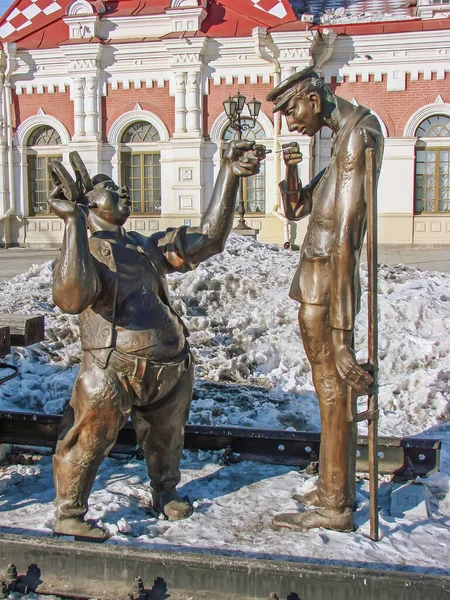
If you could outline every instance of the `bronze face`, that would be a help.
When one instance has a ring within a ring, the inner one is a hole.
[[[87,194],[91,202],[91,206],[90,210],[100,219],[112,225],[122,226],[126,221],[130,214],[131,202],[128,187],[123,187],[119,188],[112,180],[107,180],[97,183],[92,191]]]
[[[319,94],[315,93],[311,93],[306,98],[300,98],[296,95],[291,98],[281,113],[285,116],[288,128],[290,132],[296,131],[303,135],[314,136],[321,128],[324,124],[324,119],[322,115],[322,107],[323,101]]]

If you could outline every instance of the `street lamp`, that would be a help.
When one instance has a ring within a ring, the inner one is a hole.
[[[253,100],[247,102],[247,105],[251,120],[249,124],[248,119],[244,121],[240,118],[246,103],[246,97],[238,92],[236,96],[230,97],[223,102],[224,110],[229,120],[230,126],[237,132],[239,140],[242,140],[242,133],[254,128],[261,108],[261,103],[253,97]],[[245,206],[244,202],[242,181],[240,181],[239,188],[239,200],[238,209],[239,219],[238,224],[234,230],[240,233],[254,231],[245,223]]]

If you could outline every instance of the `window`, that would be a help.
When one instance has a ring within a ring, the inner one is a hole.
[[[260,173],[254,176],[240,179],[243,187],[243,195],[245,208],[245,212],[251,214],[259,213],[257,214],[265,213],[266,209],[265,204],[265,163],[263,160],[260,165]],[[257,141],[265,138],[265,131],[257,121],[254,127],[242,132],[242,138],[244,139]],[[227,141],[238,139],[238,132],[234,130],[231,126],[228,126],[224,132],[223,139]],[[241,120],[244,126],[251,126],[253,122],[251,118],[243,117]]]
[[[428,118],[421,123],[417,129],[416,136],[420,138],[423,137],[439,137],[450,136],[450,118],[446,116],[442,115],[437,115]]]
[[[431,213],[450,212],[450,139],[450,118],[444,115],[437,115],[428,118],[421,123],[417,129],[416,134],[419,139],[416,152],[415,198],[415,213]]]
[[[28,169],[29,211],[31,216],[46,215],[51,213],[47,200],[49,195],[54,186],[48,172],[48,167],[51,160],[57,160],[62,161],[62,156],[59,149],[61,143],[61,139],[58,133],[54,128],[45,125],[37,128],[32,132],[28,139],[27,168]]]
[[[151,123],[140,121],[132,124],[126,129],[122,136],[122,183],[129,187],[132,205],[131,210],[133,214],[161,214],[161,177],[160,154],[157,143],[161,139],[156,129]]]

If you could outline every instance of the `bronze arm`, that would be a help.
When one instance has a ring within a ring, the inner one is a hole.
[[[286,166],[286,176],[285,180],[281,181],[279,185],[284,207],[285,215],[290,221],[297,221],[307,216],[311,213],[312,205],[312,198],[314,190],[324,174],[325,169],[313,178],[309,184],[303,187],[300,179],[298,175],[298,170],[296,166]]]
[[[337,172],[337,180],[335,210],[335,223],[336,237],[335,246],[331,254],[332,279],[330,305],[330,323],[333,328],[350,331],[354,329],[355,309],[357,302],[354,286],[355,272],[359,264],[359,256],[362,246],[366,229],[366,206],[364,192],[365,164],[365,151],[367,147],[374,147],[374,141],[371,136],[367,136],[363,130],[354,130],[349,137],[347,152],[342,148],[336,160]]]
[[[367,393],[374,380],[364,367],[357,363],[353,349],[353,333],[355,317],[355,309],[358,299],[355,294],[355,270],[359,268],[359,257],[366,229],[367,209],[365,195],[365,151],[367,147],[374,147],[374,140],[362,130],[354,130],[350,136],[346,153],[341,149],[336,165],[338,170],[335,208],[336,212],[336,244],[331,255],[331,275],[330,320],[336,365],[339,375],[358,393]]]
[[[56,215],[64,220],[64,234],[60,257],[55,262],[53,268],[53,297],[55,304],[65,312],[72,314],[79,314],[94,303],[101,291],[101,284],[90,253],[89,248],[85,215],[85,209],[80,204],[66,200],[59,186],[52,193],[48,201]]]

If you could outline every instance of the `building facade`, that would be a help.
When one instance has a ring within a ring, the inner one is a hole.
[[[380,121],[386,138],[385,155],[379,187],[379,242],[402,244],[450,244],[450,3],[425,1],[407,9],[391,0],[358,1],[343,10],[337,2],[268,0],[17,0],[0,20],[0,239],[3,245],[48,246],[62,243],[62,222],[50,212],[46,200],[51,188],[47,167],[51,158],[59,158],[69,169],[68,152],[78,150],[91,175],[102,172],[131,189],[133,205],[128,227],[144,234],[185,223],[197,225],[209,201],[225,143],[234,135],[224,111],[223,101],[239,92],[263,102],[256,124],[244,134],[276,150],[289,141],[298,140],[304,157],[300,170],[305,183],[326,165],[332,151],[331,131],[323,130],[314,139],[288,132],[284,121],[264,99],[271,88],[296,71],[313,63],[336,94],[370,108]],[[259,240],[283,244],[283,223],[273,211],[279,200],[278,183],[284,173],[280,152],[270,154],[260,175],[245,182],[246,223],[260,231]],[[297,227],[297,243],[301,243],[306,224]]]

